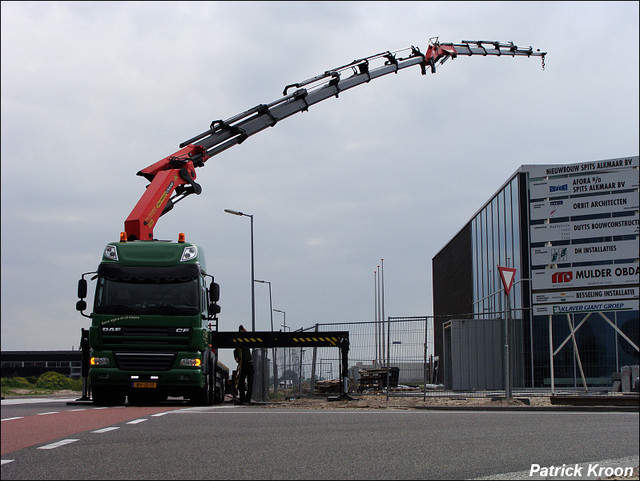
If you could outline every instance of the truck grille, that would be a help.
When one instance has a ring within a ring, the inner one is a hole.
[[[131,352],[115,352],[114,354],[117,367],[122,370],[136,370],[167,371],[172,368],[176,354],[170,353]]]
[[[107,327],[101,327],[101,335],[105,348],[108,349],[129,348],[137,347],[156,346],[161,349],[176,350],[183,350],[187,349],[190,337],[191,329],[187,328],[165,327],[139,327],[124,326],[115,328]]]

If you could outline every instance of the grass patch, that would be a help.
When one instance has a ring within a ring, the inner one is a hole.
[[[16,396],[45,395],[54,394],[61,391],[82,391],[82,379],[71,379],[59,373],[50,371],[45,373],[38,377],[31,377],[27,378],[19,377],[15,377],[1,378],[1,396],[6,397]]]

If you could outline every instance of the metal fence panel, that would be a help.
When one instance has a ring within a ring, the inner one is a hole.
[[[390,396],[465,396],[505,396],[505,380],[503,373],[504,334],[501,329],[503,312],[496,312],[473,318],[472,314],[463,319],[450,318],[444,323],[443,336],[443,359],[434,358],[434,320],[432,316],[410,317],[389,317],[383,321],[371,321],[316,324],[303,332],[349,331],[348,377],[348,392],[361,394],[380,393]],[[266,398],[274,393],[291,397],[337,394],[341,392],[341,365],[340,350],[334,347],[296,348],[268,349],[254,385],[260,386],[254,399]],[[522,319],[511,319],[509,334],[509,366],[512,396],[550,395],[550,389],[525,387],[525,379],[523,329]]]

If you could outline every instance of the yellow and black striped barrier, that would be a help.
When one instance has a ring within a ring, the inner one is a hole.
[[[228,332],[218,331],[211,333],[211,345],[215,348],[234,348],[240,346],[255,348],[294,347],[331,347],[348,348],[349,344],[349,331],[324,332],[311,333],[291,332],[276,332],[266,331],[246,332],[240,333],[236,331]]]
[[[210,343],[212,348],[217,349],[243,347],[254,348],[319,347],[336,347],[340,349],[341,365],[341,376],[343,380],[341,384],[341,398],[350,399],[347,391],[348,369],[349,331],[315,332],[280,332],[264,331],[242,332],[234,331],[230,332],[218,331],[211,331],[210,336]]]
[[[314,336],[312,337],[297,337],[293,338],[293,341],[301,345],[308,345],[317,344],[326,345],[327,343],[332,346],[338,346],[342,338],[338,336]]]

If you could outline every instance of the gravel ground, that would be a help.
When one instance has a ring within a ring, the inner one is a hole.
[[[319,397],[295,399],[269,404],[270,407],[289,407],[324,409],[356,408],[371,409],[409,409],[451,407],[471,407],[475,408],[486,407],[496,408],[501,407],[552,407],[549,397],[544,396],[525,398],[513,398],[509,400],[482,397],[472,398],[463,398],[428,396],[424,400],[424,396],[389,396],[388,400],[386,395],[350,395],[352,400],[333,399],[329,397]]]

